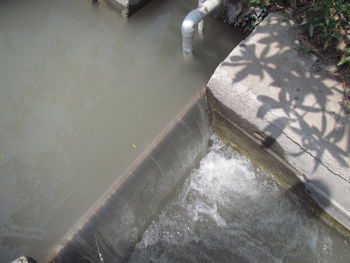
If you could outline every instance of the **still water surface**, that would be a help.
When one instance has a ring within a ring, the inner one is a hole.
[[[140,11],[127,23],[106,6],[92,6],[88,0],[12,0],[0,1],[0,222],[0,262],[7,262],[23,254],[30,255],[40,260],[45,254],[122,172],[185,104],[194,93],[204,86],[216,66],[228,53],[239,40],[240,33],[218,24],[214,19],[207,19],[208,27],[205,39],[197,42],[195,58],[189,61],[184,60],[181,49],[180,28],[183,17],[197,4],[192,0],[156,0]]]

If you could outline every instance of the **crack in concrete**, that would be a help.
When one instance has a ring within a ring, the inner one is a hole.
[[[302,151],[306,153],[315,159],[325,168],[330,172],[336,176],[337,176],[341,179],[348,183],[350,183],[350,181],[342,176],[342,175],[334,171],[330,168],[320,159],[312,153],[310,152],[306,149],[299,143],[296,141],[291,137],[283,130],[280,131],[290,140],[299,147]],[[268,122],[273,125],[269,120]]]

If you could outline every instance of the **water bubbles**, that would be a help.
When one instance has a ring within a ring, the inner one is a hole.
[[[143,262],[144,258],[162,259],[162,262],[347,262],[338,257],[334,258],[334,239],[343,246],[347,246],[342,240],[335,236],[330,237],[325,230],[327,227],[318,221],[297,198],[279,188],[273,180],[254,167],[247,158],[241,156],[214,136],[212,142],[209,153],[201,160],[199,168],[193,171],[182,187],[178,197],[172,200],[144,234],[142,240],[137,246],[131,258],[131,262]]]

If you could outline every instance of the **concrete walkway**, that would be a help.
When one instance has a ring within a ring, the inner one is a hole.
[[[342,110],[343,85],[317,64],[316,58],[311,55],[302,54],[296,50],[298,44],[297,40],[299,32],[296,26],[280,14],[270,14],[255,30],[249,37],[233,50],[231,54],[221,63],[208,83],[208,99],[212,112],[214,127],[224,137],[241,147],[239,138],[223,127],[233,127],[243,133],[253,141],[259,144],[260,156],[267,152],[272,158],[268,166],[277,166],[281,164],[291,170],[299,179],[302,185],[306,187],[306,192],[329,214],[344,226],[350,230],[350,134],[350,119]]]

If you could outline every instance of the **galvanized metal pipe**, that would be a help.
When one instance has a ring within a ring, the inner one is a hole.
[[[201,6],[196,9],[193,10],[189,13],[188,14],[183,21],[181,30],[182,32],[182,44],[183,52],[189,54],[191,54],[193,50],[193,42],[195,27],[212,11],[220,5],[222,1],[220,0],[208,0],[203,3],[202,1],[200,4]]]

